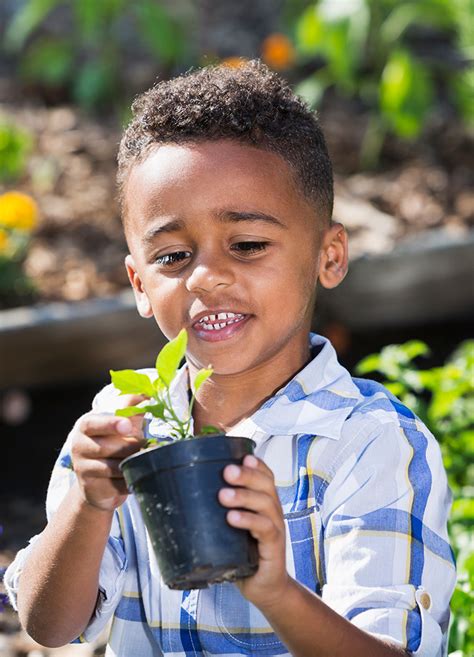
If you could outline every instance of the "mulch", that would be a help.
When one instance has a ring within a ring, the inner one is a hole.
[[[123,260],[127,252],[115,196],[115,159],[120,133],[111,122],[87,117],[72,107],[51,107],[2,104],[0,114],[15,121],[34,134],[34,145],[24,177],[15,184],[15,188],[30,194],[37,200],[41,213],[41,222],[32,240],[25,264],[25,271],[34,281],[37,292],[34,301],[73,301],[111,295],[128,286]],[[351,116],[348,105],[334,100],[321,111],[321,120],[334,164],[336,188],[335,217],[346,225],[349,233],[351,257],[389,251],[402,241],[429,230],[442,228],[452,235],[466,234],[474,225],[474,135],[470,135],[456,122],[438,122],[427,129],[425,139],[413,146],[388,139],[376,171],[358,171],[358,153],[367,121],[365,114]],[[0,193],[12,187],[2,184]]]

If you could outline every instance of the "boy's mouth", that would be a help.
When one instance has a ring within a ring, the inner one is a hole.
[[[192,327],[202,338],[210,340],[221,340],[231,337],[250,316],[245,314],[225,311],[227,312],[210,313],[201,317],[199,320],[193,323]]]

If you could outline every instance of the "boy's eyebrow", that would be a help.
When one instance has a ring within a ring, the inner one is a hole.
[[[216,216],[219,221],[232,223],[245,221],[254,222],[262,221],[285,229],[288,227],[274,216],[262,212],[254,211],[240,211],[222,210],[216,213]],[[155,237],[160,234],[167,233],[176,232],[185,228],[185,222],[179,219],[173,219],[159,226],[154,227],[147,231],[143,237],[142,242],[146,244],[152,243]]]
[[[168,221],[168,222],[159,226],[153,227],[146,232],[142,239],[143,244],[148,244],[153,243],[155,237],[160,234],[165,233],[176,232],[183,229],[185,225],[183,221],[178,219]]]
[[[245,221],[256,222],[261,221],[284,228],[288,227],[274,216],[258,211],[239,211],[223,210],[217,213],[217,217],[224,222],[236,222]]]

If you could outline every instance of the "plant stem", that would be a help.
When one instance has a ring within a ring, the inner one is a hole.
[[[169,388],[167,388],[166,391],[167,402],[166,402],[166,409],[169,413],[173,421],[177,427],[178,433],[182,439],[186,438],[187,434],[184,428],[184,424],[176,415],[173,409],[172,402],[170,396]]]

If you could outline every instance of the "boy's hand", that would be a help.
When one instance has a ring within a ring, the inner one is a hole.
[[[233,486],[238,486],[243,488],[224,488],[219,491],[219,500],[223,506],[239,509],[227,512],[227,520],[232,526],[248,530],[258,542],[259,564],[258,570],[253,576],[237,581],[237,585],[244,596],[263,611],[280,600],[291,580],[286,568],[285,541],[285,528],[282,509],[275,485],[273,473],[261,460],[249,455],[245,457],[242,467],[231,465],[224,469],[224,479]]]
[[[139,415],[129,418],[122,418],[117,416],[93,413],[88,413],[79,418],[72,431],[72,462],[80,490],[85,501],[93,507],[106,511],[112,511],[124,502],[128,493],[125,481],[119,467],[121,461],[139,450],[145,443],[142,429],[143,415]],[[138,395],[123,396],[123,407],[137,404],[147,398]]]

